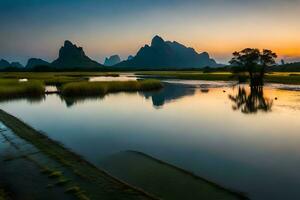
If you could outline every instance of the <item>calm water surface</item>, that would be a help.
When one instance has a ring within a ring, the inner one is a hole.
[[[25,121],[34,127],[47,133],[50,137],[63,143],[96,164],[101,166],[101,160],[114,153],[125,150],[134,150],[141,151],[186,169],[230,188],[244,192],[252,199],[300,199],[300,193],[300,122],[300,93],[296,87],[281,85],[267,85],[263,91],[252,91],[245,86],[235,86],[231,83],[195,81],[189,82],[179,81],[171,81],[166,84],[164,89],[158,92],[138,93],[119,93],[91,99],[69,99],[65,100],[54,94],[50,95],[40,101],[19,100],[0,103],[1,108]]]

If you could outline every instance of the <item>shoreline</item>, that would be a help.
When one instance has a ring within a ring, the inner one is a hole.
[[[42,133],[34,129],[17,118],[0,109],[0,121],[6,126],[13,131],[14,134],[36,147],[41,152],[49,158],[54,160],[63,167],[77,179],[83,181],[71,185],[77,185],[84,190],[84,194],[88,194],[85,199],[97,199],[97,198],[110,199],[111,194],[112,195],[119,198],[138,199],[157,199],[157,198],[146,192],[130,185],[112,176],[105,171],[98,168],[84,159],[79,155],[66,148],[60,143],[52,140]],[[42,171],[46,173],[48,169],[44,168]],[[84,199],[80,197],[77,199]]]
[[[137,199],[161,199],[146,190],[123,181],[110,174],[105,170],[99,168],[87,161],[81,156],[66,148],[59,142],[54,141],[41,132],[34,129],[22,121],[6,112],[0,109],[0,121],[18,137],[32,145],[39,151],[37,154],[41,154],[60,165],[60,171],[50,169],[49,166],[44,166],[35,156],[36,154],[22,154],[19,156],[11,157],[6,161],[10,161],[16,159],[23,159],[29,161],[39,169],[40,169],[41,173],[49,177],[57,178],[56,187],[59,186],[64,188],[66,193],[72,192],[77,199],[87,200],[90,199],[112,199],[116,198]],[[198,179],[202,181],[210,187],[214,187],[223,192],[236,197],[239,199],[249,199],[241,193],[228,189],[213,182],[209,181],[183,169],[177,167],[173,165],[152,157],[141,152],[133,151],[128,151],[142,156],[151,161],[151,160],[178,172],[185,174],[187,179]],[[4,136],[16,149],[20,148],[14,142],[14,140],[10,141],[9,138]],[[47,187],[53,188],[52,184],[50,184]]]

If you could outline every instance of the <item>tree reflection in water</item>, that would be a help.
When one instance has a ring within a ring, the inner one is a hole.
[[[233,101],[234,105],[232,106],[233,110],[241,110],[242,113],[249,114],[256,113],[259,111],[267,112],[270,111],[273,104],[273,100],[268,98],[265,98],[263,94],[263,88],[262,86],[250,87],[250,93],[243,87],[239,86],[238,92],[237,95],[229,95],[229,99]]]

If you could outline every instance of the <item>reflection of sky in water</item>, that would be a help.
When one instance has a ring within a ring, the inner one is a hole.
[[[127,81],[131,80],[133,81],[137,80],[137,78],[133,76],[121,75],[119,76],[103,76],[91,77],[90,76],[89,81],[93,82],[108,81]]]
[[[182,167],[232,188],[246,192],[254,199],[288,199],[300,195],[298,188],[300,184],[300,175],[298,171],[300,164],[300,125],[299,121],[300,109],[292,109],[299,106],[299,92],[295,91],[280,90],[269,87],[265,88],[263,93],[266,98],[273,100],[273,104],[270,112],[258,112],[252,115],[248,115],[232,109],[233,103],[228,97],[229,94],[237,94],[237,87],[225,87],[209,88],[208,92],[203,92],[200,88],[189,85],[177,85],[167,84],[165,89],[157,92],[137,93],[120,93],[107,95],[101,98],[75,101],[71,106],[67,106],[65,101],[55,95],[50,95],[39,103],[29,103],[25,100],[14,101],[2,103],[1,108],[19,117],[35,127],[48,133],[51,137],[64,143],[69,147],[82,154],[95,163],[100,163],[102,158],[118,151],[131,149],[144,152]]]

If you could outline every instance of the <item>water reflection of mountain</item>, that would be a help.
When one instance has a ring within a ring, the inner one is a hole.
[[[166,103],[182,98],[186,96],[193,96],[195,93],[196,88],[193,86],[181,84],[165,83],[164,84],[164,88],[158,91],[148,92],[141,92],[142,95],[147,99],[151,98],[152,100],[153,105],[156,107],[160,107],[164,105]]]
[[[263,87],[250,87],[250,91],[248,91],[243,87],[240,86],[236,95],[229,95],[229,99],[234,103],[233,107],[233,110],[241,110],[241,112],[247,114],[256,113],[259,111],[267,112],[272,110],[271,109],[273,104],[273,100],[268,98],[264,97],[263,91]]]
[[[61,95],[59,96],[61,100],[65,102],[66,106],[69,108],[77,104],[82,103],[83,103],[88,100],[100,100],[104,98],[104,95],[87,96],[77,97],[66,97]]]

